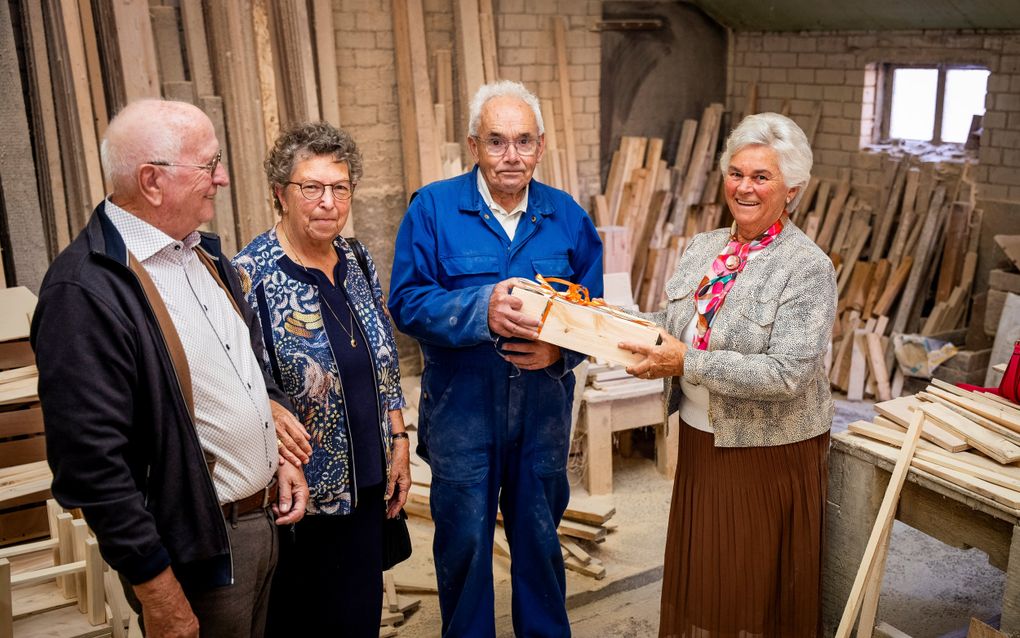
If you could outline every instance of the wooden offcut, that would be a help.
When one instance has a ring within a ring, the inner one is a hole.
[[[402,146],[403,144],[405,189],[409,195],[422,186],[442,178],[442,166],[439,154],[430,84],[426,65],[428,60],[425,36],[423,7],[421,0],[393,0],[394,39],[396,52],[397,80]]]
[[[579,199],[580,195],[577,171],[577,158],[573,111],[573,100],[570,85],[570,80],[566,46],[566,23],[563,17],[557,15],[554,19],[554,39],[557,56],[557,74],[560,92],[560,100],[563,122],[567,169],[567,180],[568,190],[575,199]]]

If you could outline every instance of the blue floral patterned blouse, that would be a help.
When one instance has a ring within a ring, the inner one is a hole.
[[[274,227],[251,241],[232,261],[239,273],[245,298],[260,318],[269,366],[282,390],[290,397],[296,414],[311,434],[312,457],[304,469],[311,496],[306,511],[310,514],[349,514],[354,506],[349,441],[340,376],[323,324],[316,287],[287,275],[278,262],[285,256]],[[371,282],[367,281],[351,249],[341,237],[333,242],[340,258],[346,260],[346,276],[342,284],[367,340],[375,366],[381,419],[379,424],[388,473],[390,464],[391,430],[387,412],[405,406],[401,390],[397,350],[374,263],[370,256],[367,261]]]

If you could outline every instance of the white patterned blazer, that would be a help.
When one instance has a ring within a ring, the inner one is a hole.
[[[684,376],[689,383],[700,384],[709,391],[709,414],[717,447],[741,447],[781,445],[809,439],[830,429],[834,410],[823,360],[831,338],[837,299],[835,272],[829,258],[794,224],[789,221],[773,243],[745,265],[716,316],[707,351],[688,348],[684,363]],[[729,229],[720,229],[693,236],[665,290],[668,302],[666,311],[653,314],[652,319],[677,338],[695,313],[694,294],[711,262],[728,243]],[[667,415],[677,410],[683,396],[676,376],[667,382],[664,400]]]

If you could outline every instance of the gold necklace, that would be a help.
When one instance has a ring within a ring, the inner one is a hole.
[[[357,343],[354,334],[354,312],[348,303],[348,309],[350,312],[350,329],[344,327],[339,318],[328,302],[324,295],[320,292],[319,297],[320,301],[327,309],[334,318],[337,323],[350,339],[350,344],[352,348],[357,348]],[[281,221],[278,227],[282,232],[284,237],[293,250],[300,266],[304,269],[306,273],[310,273],[309,269],[305,265],[295,244],[290,239]]]

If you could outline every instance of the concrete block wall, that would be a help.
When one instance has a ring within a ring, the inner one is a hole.
[[[785,100],[790,100],[790,116],[806,129],[816,102],[821,102],[822,114],[815,140],[815,175],[835,179],[840,168],[851,167],[855,183],[878,184],[881,173],[881,158],[872,152],[861,152],[862,142],[870,142],[872,121],[869,117],[876,100],[877,65],[884,63],[961,63],[980,64],[989,67],[988,91],[979,162],[973,173],[982,199],[1020,202],[1020,32],[936,31],[879,32],[734,33],[728,95],[731,112],[742,113],[750,84],[758,84],[758,108],[763,111],[780,111]]]
[[[384,291],[388,291],[393,255],[393,241],[411,194],[404,192],[391,5],[391,0],[339,0],[334,3],[333,23],[337,46],[341,126],[350,131],[364,156],[364,176],[356,191],[353,209],[355,233],[368,247],[377,265]],[[600,0],[493,0],[501,77],[521,81],[541,98],[553,98],[559,114],[559,91],[552,19],[557,14],[567,17],[567,51],[573,101],[574,123],[582,207],[589,208],[592,195],[601,191],[599,179],[599,107],[600,43],[598,34],[587,30],[592,23],[602,17]],[[455,122],[466,122],[466,107],[455,98],[458,81],[454,35],[454,0],[423,0],[430,73],[434,74],[434,51],[446,48],[454,52]],[[414,373],[418,347],[409,339],[397,337],[406,373]],[[564,148],[561,118],[557,114],[559,139]],[[467,130],[458,130],[454,138],[463,143]]]

